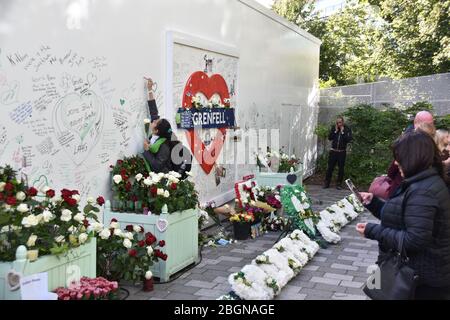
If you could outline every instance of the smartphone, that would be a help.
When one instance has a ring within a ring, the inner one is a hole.
[[[358,190],[350,179],[349,179],[345,181],[347,185],[352,192],[361,203],[363,203],[363,199],[360,194],[359,190]]]

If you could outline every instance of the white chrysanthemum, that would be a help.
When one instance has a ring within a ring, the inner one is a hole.
[[[120,229],[120,224],[117,222],[111,222],[110,224],[110,228],[113,229]]]
[[[132,246],[132,244],[130,240],[128,239],[124,239],[123,244],[124,247],[128,249],[130,249]]]
[[[108,240],[110,238],[111,234],[110,230],[105,228],[105,229],[102,230],[99,234],[100,238],[104,240]]]
[[[341,237],[336,233],[332,232],[328,226],[322,221],[319,221],[319,222],[316,226],[318,230],[324,239],[329,243],[337,244],[338,243],[341,241]]]
[[[151,180],[149,176],[148,178],[144,179],[144,185],[149,186],[151,186],[153,183],[152,178]]]
[[[83,213],[80,212],[76,214],[73,218],[73,219],[79,223],[83,223],[83,222],[85,219],[85,217]]]
[[[170,194],[168,190],[165,190],[163,195],[165,198],[169,198],[170,196]]]
[[[50,211],[46,210],[43,213],[43,220],[46,224],[47,223],[54,219],[54,216]]]
[[[148,281],[149,280],[152,279],[153,275],[152,270],[151,272],[150,270],[146,272],[145,277]]]
[[[95,203],[97,201],[92,197],[91,196],[87,198],[87,203],[91,205]]]
[[[34,247],[37,239],[38,237],[36,235],[32,234],[28,239],[26,245],[29,248]]]
[[[93,222],[95,223],[91,224],[89,228],[95,232],[99,233],[100,232],[103,230],[104,226],[102,223],[98,222]]]
[[[26,199],[26,194],[24,192],[20,191],[16,193],[16,199],[20,201],[22,201]]]
[[[84,244],[87,240],[88,239],[88,235],[85,233],[81,233],[78,238],[80,244]]]
[[[32,214],[28,216],[23,218],[21,224],[26,228],[28,228],[36,226],[39,224],[39,219],[34,215]]]
[[[147,246],[147,253],[150,257],[152,255],[154,250],[153,249],[151,246]]]
[[[18,211],[22,213],[25,213],[29,211],[29,208],[27,204],[23,203],[22,203],[15,209]]]
[[[116,175],[113,177],[113,182],[114,180],[115,184],[118,184],[122,182],[122,180],[123,180],[121,175]]]
[[[133,233],[129,232],[125,232],[127,233],[123,233],[123,236],[128,239],[131,240],[135,239],[134,238]]]
[[[72,218],[72,212],[70,210],[66,209],[64,209],[61,214],[61,218],[60,216],[61,221],[67,222],[71,220]]]
[[[137,182],[141,182],[140,181],[143,177],[143,175],[139,173],[139,174],[136,175],[135,178]]]
[[[119,237],[123,236],[123,234],[122,230],[118,229],[114,229],[114,235]]]
[[[163,196],[164,194],[164,189],[158,188],[157,191],[157,195]]]

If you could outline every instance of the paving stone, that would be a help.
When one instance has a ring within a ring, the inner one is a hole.
[[[227,256],[226,256],[219,257],[218,261],[227,261],[236,262],[240,262],[244,259],[241,257],[235,257]]]
[[[319,268],[319,266],[309,265],[308,264],[304,267],[303,267],[302,271],[317,271]]]
[[[166,298],[166,300],[197,300],[197,298],[196,296],[191,294],[177,293],[170,293]]]
[[[276,299],[277,300],[305,300],[307,296],[306,294],[293,294],[285,293],[283,290]]]
[[[325,284],[321,283],[317,283],[314,288],[315,289],[327,291],[332,292],[339,292],[344,293],[346,292],[346,288],[341,286]]]
[[[241,249],[234,249],[230,251],[233,253],[248,254],[253,254],[257,251],[255,250],[251,250],[245,249],[247,250]]]
[[[213,288],[216,284],[217,283],[203,281],[197,280],[191,280],[185,285],[188,286],[200,288],[204,288],[209,289]]]
[[[226,283],[228,282],[228,278],[221,276],[216,277],[213,281],[215,283]]]
[[[321,298],[324,299],[328,299],[332,297],[333,293],[333,292],[325,290],[316,289],[312,288],[305,288],[300,291],[301,294],[305,294],[307,295],[307,299],[312,296],[316,296]]]
[[[311,280],[311,282],[322,283],[324,284],[335,285],[337,286],[341,281],[342,280],[326,278],[317,277],[313,277]]]
[[[366,268],[375,264],[375,263],[366,262],[356,261],[351,264],[354,266]]]
[[[337,280],[352,281],[354,277],[349,275],[345,275],[332,273],[325,273],[324,278],[337,279]]]
[[[347,252],[351,252],[361,254],[367,254],[368,250],[364,249],[360,249],[348,248],[344,248],[343,251]]]
[[[228,272],[233,273],[241,271],[242,267],[234,267],[230,268],[226,271],[230,271]]]
[[[332,297],[333,300],[366,300],[366,296],[359,295],[355,295],[342,293],[334,293]]]
[[[202,289],[194,293],[194,295],[199,296],[203,296],[208,297],[212,300],[215,300],[222,295],[226,294],[228,292],[224,290],[206,289]]]
[[[325,262],[329,259],[327,257],[321,256],[316,256],[314,257],[312,262],[314,263],[319,262]]]
[[[331,268],[335,269],[348,270],[357,271],[358,269],[358,267],[353,266],[349,265],[334,263],[331,266]]]
[[[339,260],[349,261],[353,262],[358,261],[362,261],[363,259],[359,257],[347,256],[343,256],[341,255],[336,258]]]
[[[364,284],[365,283],[360,282],[348,281],[342,281],[340,284],[340,286],[354,288],[362,288]]]
[[[189,294],[193,294],[199,290],[199,287],[180,285],[173,285],[167,290],[171,293],[180,293]]]

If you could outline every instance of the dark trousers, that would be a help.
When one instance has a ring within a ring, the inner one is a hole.
[[[423,285],[422,286],[418,286],[416,290],[415,297],[416,300],[450,300],[450,287],[431,287]]]
[[[346,151],[340,152],[333,151],[331,150],[329,154],[328,168],[326,176],[326,184],[329,185],[331,181],[334,169],[337,163],[339,170],[337,183],[342,185],[344,177],[344,172],[346,157]]]

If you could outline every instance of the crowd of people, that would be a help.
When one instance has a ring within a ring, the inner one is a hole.
[[[379,257],[377,263],[380,267],[393,253],[406,258],[401,261],[414,271],[414,278],[409,282],[403,278],[401,285],[411,285],[411,293],[408,299],[435,299],[444,300],[450,299],[450,156],[450,138],[448,130],[436,130],[433,115],[425,110],[417,114],[413,125],[406,129],[392,146],[393,156],[393,161],[388,171],[388,192],[377,190],[378,195],[371,192],[361,193],[364,205],[381,223],[359,223],[356,230],[364,237],[377,241],[379,245]],[[381,277],[387,275],[381,267]],[[395,286],[400,284],[394,283],[389,285]]]

